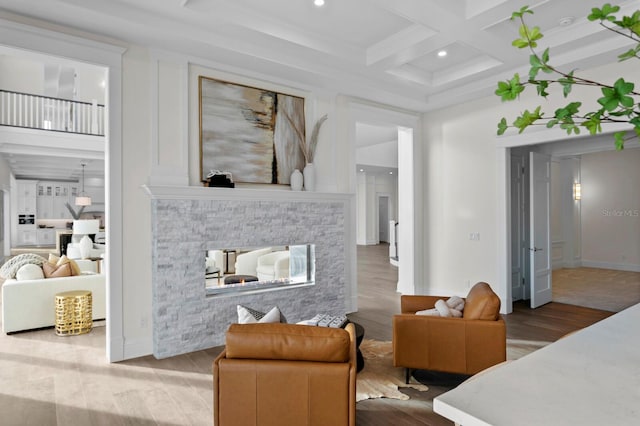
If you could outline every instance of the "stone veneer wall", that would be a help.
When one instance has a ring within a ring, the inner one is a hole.
[[[296,322],[319,313],[344,314],[347,306],[346,234],[350,208],[348,200],[280,200],[276,201],[258,200],[156,199],[152,200],[152,229],[153,353],[155,357],[162,358],[212,347],[224,344],[225,332],[230,324],[237,321],[236,305],[242,304],[258,310],[266,311],[277,305],[289,322]],[[316,283],[312,286],[221,296],[205,296],[204,261],[206,249],[287,245],[315,243]]]

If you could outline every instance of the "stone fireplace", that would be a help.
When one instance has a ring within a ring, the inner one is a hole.
[[[223,345],[225,333],[230,324],[237,321],[237,305],[243,305],[265,312],[278,305],[288,323],[294,323],[313,316],[318,313],[341,314],[348,312],[352,297],[350,251],[353,225],[352,220],[353,196],[348,194],[327,194],[303,192],[193,187],[145,187],[151,198],[152,232],[152,281],[153,353],[158,359],[216,346]],[[296,245],[313,244],[315,248],[315,284],[267,289],[254,292],[232,293],[207,296],[204,283],[204,253],[210,247],[250,247]]]

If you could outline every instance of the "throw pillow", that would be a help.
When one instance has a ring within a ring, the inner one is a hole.
[[[71,274],[72,276],[81,275],[82,272],[80,268],[77,263],[73,259],[69,259],[66,255],[64,255],[59,258],[55,264],[55,266],[60,266],[66,264],[70,264],[71,270]]]
[[[66,263],[58,266],[52,265],[48,262],[45,262],[42,269],[44,273],[45,278],[67,277],[72,275],[72,269],[70,263]]]
[[[265,313],[249,308],[245,307],[241,305],[237,305],[238,323],[242,324],[257,323],[277,323],[281,322],[281,315],[278,307],[277,306],[271,309],[269,312]]]
[[[18,271],[23,265],[29,264],[33,264],[39,267],[46,261],[46,259],[36,254],[28,253],[24,253],[15,256],[3,264],[0,268],[0,277],[7,279],[11,279],[15,278]]]
[[[465,303],[463,299],[457,296],[453,296],[446,301],[440,299],[436,301],[434,308],[426,310],[418,311],[415,313],[418,315],[434,316],[449,317],[454,317],[459,318],[463,316],[462,311],[464,308]]]
[[[44,279],[43,269],[39,266],[34,264],[29,263],[25,264],[19,268],[16,274],[16,278],[18,281]]]

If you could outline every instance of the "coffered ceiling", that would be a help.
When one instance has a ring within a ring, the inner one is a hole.
[[[529,23],[539,26],[545,35],[540,45],[550,47],[554,64],[570,69],[582,69],[616,61],[618,53],[631,45],[622,37],[616,37],[585,18],[591,8],[601,6],[604,1],[580,0],[326,0],[324,7],[317,7],[310,0],[0,0],[0,17],[17,20],[39,19],[76,30],[86,31],[120,44],[137,44],[179,53],[207,65],[276,82],[303,90],[325,90],[420,112],[427,111],[493,94],[497,82],[517,72],[526,73],[529,53],[512,48],[511,42],[517,35],[518,24],[509,19],[512,12],[527,4],[535,11]],[[640,0],[616,2],[626,14],[640,9]],[[17,169],[30,160],[15,153],[10,155]],[[437,55],[442,49],[447,51],[445,58]],[[80,170],[74,167],[70,178]],[[67,159],[79,163],[76,156]],[[43,160],[41,168],[45,170],[47,162]],[[101,161],[93,161],[97,168]],[[36,173],[31,169],[24,174]]]
[[[517,35],[517,24],[509,19],[512,12],[527,3],[536,11],[530,22],[541,27],[545,35],[543,45],[551,47],[554,63],[571,68],[583,68],[615,61],[616,51],[625,47],[626,39],[612,35],[585,18],[592,7],[601,6],[602,1],[578,0],[326,0],[324,7],[316,7],[310,0],[0,0],[0,10],[41,19],[131,43],[150,45],[196,57],[250,74],[275,76],[293,87],[306,88],[320,87],[332,91],[418,111],[426,111],[492,93],[497,81],[526,68],[529,53],[511,48],[511,42]],[[640,10],[640,0],[616,2],[626,11]],[[445,49],[449,54],[443,59],[436,54]]]

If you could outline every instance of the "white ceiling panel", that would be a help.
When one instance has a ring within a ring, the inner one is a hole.
[[[234,0],[235,4],[247,9],[299,28],[316,33],[319,36],[329,37],[364,48],[380,41],[396,32],[400,31],[411,24],[409,20],[391,13],[379,7],[367,0],[327,0],[323,7],[314,6],[313,1],[289,0]]]
[[[491,96],[496,83],[527,64],[527,54],[512,47],[510,42],[517,37],[518,24],[509,20],[510,15],[525,4],[520,0],[326,0],[325,6],[318,8],[309,0],[20,0],[0,0],[0,11],[48,21],[130,44],[148,45],[180,53],[197,61],[202,58],[257,75],[272,75],[296,88],[328,88],[334,92],[419,111],[427,111],[460,101],[460,96],[442,96],[455,88],[464,87],[468,96]],[[603,32],[598,24],[585,21],[591,8],[603,4],[597,0],[535,0],[530,3],[536,14],[527,17],[529,23],[540,27],[546,35],[540,43],[541,50],[550,45],[568,66],[590,67],[616,61],[615,52],[607,56],[602,42]],[[640,0],[617,1],[627,12],[640,9]],[[576,17],[572,25],[561,27],[559,21],[568,16]],[[441,59],[434,56],[439,49],[447,49],[450,55]]]
[[[460,42],[455,42],[442,47],[439,49],[421,57],[410,61],[409,64],[422,70],[430,72],[436,72],[445,70],[456,67],[475,60],[482,57],[486,57],[486,53]],[[446,51],[447,55],[443,57],[438,57],[438,52],[442,50]]]

